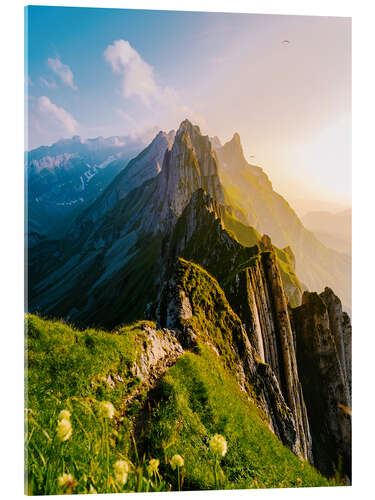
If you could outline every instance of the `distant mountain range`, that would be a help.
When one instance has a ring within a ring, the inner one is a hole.
[[[63,139],[50,146],[43,146],[25,153],[25,178],[27,197],[27,232],[30,233],[29,244],[33,245],[45,237],[59,235],[66,229],[66,225],[74,218],[103,191],[112,180],[144,146],[143,142],[126,136],[118,136],[107,138],[83,139],[77,135],[70,139]]]
[[[308,213],[302,217],[302,221],[306,228],[313,232],[322,243],[329,247],[346,254],[351,255],[352,227],[352,213],[351,209],[347,209],[337,213],[333,213],[326,211],[316,211]]]

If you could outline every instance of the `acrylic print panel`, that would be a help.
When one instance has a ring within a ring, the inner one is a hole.
[[[27,353],[26,388],[26,492],[31,495],[300,487],[349,485],[351,481],[351,277],[350,52],[351,24],[348,18],[48,7],[26,7],[28,131],[25,158],[26,197]]]

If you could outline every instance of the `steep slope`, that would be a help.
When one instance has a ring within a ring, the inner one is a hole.
[[[341,473],[351,476],[351,329],[348,315],[342,312],[341,302],[331,289],[327,288],[320,294],[305,292],[303,296],[303,304],[293,311],[293,320],[295,327],[296,342],[298,363],[301,367],[300,374],[311,429],[314,459],[317,466],[325,475],[332,475],[336,469],[341,469]]]
[[[255,227],[259,232],[270,235],[274,244],[281,248],[290,246],[295,254],[296,262],[296,272],[303,284],[311,290],[322,290],[326,286],[334,288],[341,298],[346,309],[351,311],[351,260],[349,256],[341,254],[324,246],[310,231],[306,230],[300,220],[284,198],[274,191],[271,183],[261,168],[250,164],[245,159],[238,134],[234,134],[232,140],[216,150],[219,163],[219,170],[226,192],[245,213],[249,224]]]
[[[271,486],[275,481],[266,479],[267,465],[287,476],[286,485],[292,485],[297,471],[295,458],[289,460],[282,443],[302,459],[307,459],[329,475],[333,475],[343,458],[345,473],[350,474],[350,398],[351,392],[350,321],[333,292],[327,288],[321,295],[305,293],[300,307],[301,287],[294,271],[295,257],[290,246],[281,250],[273,245],[269,236],[262,235],[238,217],[243,208],[234,206],[220,181],[217,159],[209,138],[201,135],[199,128],[185,120],[180,126],[171,145],[163,133],[130,165],[131,169],[149,172],[151,177],[127,193],[126,173],[121,174],[87,213],[86,223],[79,223],[61,240],[45,240],[31,249],[29,257],[29,309],[53,317],[62,317],[76,325],[115,327],[108,355],[118,348],[114,368],[100,369],[108,387],[119,391],[124,425],[133,432],[143,452],[169,455],[168,447],[181,454],[179,432],[185,441],[190,464],[186,468],[186,484],[188,488],[212,486],[212,477],[204,464],[205,479],[197,468],[205,448],[203,438],[217,426],[235,445],[233,455],[228,455],[227,486],[255,486],[254,477]],[[95,348],[106,338],[106,334],[57,327],[56,323],[44,323],[54,339],[56,328],[61,335],[48,379],[53,392],[53,375],[59,367],[66,369],[64,356],[75,358],[72,382],[88,398],[102,399],[103,387],[94,395],[96,379],[90,366],[85,380],[76,374],[84,371],[79,359],[89,364],[86,348],[107,360],[104,350]],[[223,385],[231,391],[236,416],[242,415],[238,423],[216,403]],[[131,354],[133,372],[118,372],[122,360],[129,357],[121,339],[122,334],[135,344]],[[51,348],[46,335],[34,332],[31,336],[44,352]],[[289,464],[293,473],[275,465],[269,457],[273,450]],[[119,328],[122,323],[146,318],[157,321]],[[266,441],[267,457],[255,443],[261,435]],[[209,387],[203,366],[207,366],[215,385]],[[247,457],[245,471],[236,465],[239,456]],[[176,376],[175,384],[168,382],[169,367],[176,362],[170,372]],[[186,378],[187,371],[202,374],[189,382]],[[256,430],[253,436],[250,428],[242,419],[249,418]],[[93,377],[93,385],[89,391],[83,381]],[[259,474],[252,471],[258,462],[264,468]],[[170,473],[164,468],[167,480],[176,485]],[[161,171],[153,176],[158,169],[160,156],[164,158]],[[339,415],[337,408],[345,409],[346,421]],[[169,421],[166,411],[183,424]],[[128,454],[130,433],[123,452]],[[166,372],[167,384],[158,379]],[[89,488],[82,474],[82,488]],[[314,308],[315,297],[319,299],[319,308]],[[110,399],[110,390],[103,392]]]
[[[162,166],[165,153],[173,144],[174,136],[174,130],[167,133],[160,131],[150,144],[124,168],[120,172],[108,187],[104,191],[93,204],[78,217],[70,231],[72,238],[81,238],[83,234],[90,234],[96,223],[106,212],[110,210],[131,191],[142,184],[146,181],[155,177],[160,173]]]
[[[184,351],[172,331],[158,329],[150,322],[139,322],[109,333],[92,329],[83,331],[74,329],[65,323],[46,321],[31,315],[27,317],[27,355],[28,377],[26,406],[27,410],[27,490],[29,494],[59,494],[68,492],[57,481],[63,472],[73,475],[72,492],[77,493],[137,491],[178,490],[177,475],[167,463],[176,452],[185,456],[183,489],[246,488],[274,487],[327,486],[335,483],[324,478],[308,463],[297,458],[288,448],[284,447],[268,427],[263,411],[240,389],[232,371],[225,369],[219,356],[209,346],[202,344],[194,352]],[[224,434],[228,443],[228,452],[220,465],[220,486],[214,480],[214,457],[207,447],[208,439],[217,432]],[[60,443],[55,435],[61,409],[68,411],[73,433],[65,442]],[[132,461],[136,468],[131,468],[125,485],[116,483],[113,465],[119,459]],[[150,482],[146,467],[151,457],[160,459],[160,473],[163,479],[160,483]],[[101,408],[109,403],[113,405],[114,414],[111,419],[103,419]],[[136,437],[139,456],[145,454],[145,460],[138,460],[131,435]]]
[[[93,201],[135,154],[143,148],[143,142],[126,137],[118,137],[86,139],[76,136],[71,139],[63,139],[48,147],[41,147],[25,153],[25,174],[27,219],[29,224],[42,226],[41,233],[56,235],[64,231],[66,222],[78,215],[89,203]]]
[[[251,388],[257,386],[262,407],[269,417],[269,424],[284,444],[288,445],[296,454],[311,460],[311,447],[308,424],[298,377],[294,348],[288,337],[292,336],[290,324],[286,328],[286,323],[289,319],[286,309],[286,303],[275,309],[275,317],[271,311],[269,320],[273,327],[272,338],[268,337],[269,331],[260,327],[257,332],[259,343],[251,343],[250,339],[255,338],[250,329],[246,330],[240,318],[232,309],[218,283],[202,267],[179,258],[175,271],[164,287],[157,315],[161,325],[175,330],[182,344],[187,346],[200,341],[212,346],[221,357],[227,368],[235,372],[240,386],[245,391],[251,392]],[[276,267],[269,283],[281,281]],[[269,363],[274,360],[278,371]],[[281,319],[284,312],[286,320]],[[260,293],[258,287],[254,293]],[[271,352],[272,360],[267,356]],[[280,348],[277,343],[283,344]],[[265,360],[264,349],[267,355]]]
[[[256,246],[261,244],[262,238],[254,228],[243,224],[231,215],[231,206],[219,204],[211,197],[201,189],[193,194],[190,202],[184,210],[177,222],[170,241],[169,250],[169,262],[173,262],[178,256],[183,256],[200,264],[216,277],[222,285],[247,261],[255,256],[259,250]],[[293,255],[289,249],[281,250],[270,245],[275,251],[284,286],[289,300],[292,306],[300,305],[301,297],[301,286],[294,271],[293,260]]]

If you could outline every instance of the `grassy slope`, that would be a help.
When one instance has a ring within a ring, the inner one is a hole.
[[[150,451],[156,456],[162,456],[166,448],[169,456],[178,453],[185,457],[185,489],[214,489],[214,457],[207,444],[210,437],[216,433],[224,435],[228,443],[228,453],[221,461],[220,466],[225,478],[222,485],[227,489],[242,488],[261,488],[307,486],[326,486],[333,483],[322,477],[313,467],[298,458],[278,440],[263,422],[259,411],[240,390],[234,378],[222,366],[217,356],[208,347],[201,347],[198,354],[189,353],[180,358],[164,377],[157,393],[157,403],[153,409],[146,433],[146,441]]]
[[[130,426],[128,418],[132,415],[122,416],[120,410],[124,398],[140,381],[131,374],[131,366],[139,354],[138,346],[145,340],[140,323],[125,327],[114,333],[109,333],[92,329],[81,331],[72,328],[64,323],[43,320],[36,316],[28,315],[27,362],[28,372],[26,402],[28,434],[28,492],[34,494],[50,494],[60,492],[56,478],[64,472],[72,473],[78,482],[77,490],[83,493],[92,485],[99,491],[105,490],[103,474],[105,467],[102,444],[103,423],[98,414],[99,401],[111,401],[118,411],[116,422],[109,428],[110,463],[128,453],[130,442],[129,432]],[[72,413],[73,439],[59,444],[55,437],[58,414],[63,409],[68,409]],[[116,383],[113,389],[105,380],[110,374]],[[124,381],[117,383],[115,376],[119,377]]]
[[[294,270],[293,265],[287,250],[281,249],[274,246],[277,261],[286,293],[292,307],[296,307],[300,305],[300,300],[301,284]],[[226,213],[223,218],[225,227],[233,233],[238,241],[247,248],[257,244],[261,238],[258,232],[252,227],[244,224],[239,221],[233,216],[231,216]]]
[[[80,331],[60,322],[46,321],[31,315],[27,318],[28,326],[27,356],[28,366],[28,387],[27,396],[28,492],[34,494],[63,493],[56,480],[64,472],[73,474],[76,481],[74,492],[87,492],[92,485],[98,492],[123,491],[113,480],[113,465],[116,460],[127,458],[138,464],[131,441],[132,417],[137,418],[138,411],[145,397],[143,393],[129,408],[123,408],[123,400],[140,381],[131,373],[131,367],[139,355],[146,339],[140,322],[111,333],[91,329]],[[240,392],[234,379],[222,366],[218,358],[205,348],[198,354],[186,354],[166,373],[159,390],[161,403],[155,410],[146,434],[149,439],[146,457],[170,458],[175,451],[185,456],[185,488],[213,488],[212,459],[202,439],[216,432],[222,432],[228,440],[228,454],[222,461],[226,487],[271,487],[301,485],[329,485],[312,467],[298,459],[278,441],[262,422],[258,409]],[[144,480],[138,483],[139,471],[130,476],[124,490],[168,489],[167,483],[177,488],[176,474],[167,465],[161,465],[161,471],[166,481],[151,485]],[[55,439],[58,415],[63,408],[71,412],[73,431],[72,438],[62,444]],[[116,416],[107,426],[97,412],[100,401],[110,401],[116,409]],[[176,428],[178,419],[182,420],[181,432],[177,434],[175,444],[168,448],[162,446],[163,439],[167,445]]]

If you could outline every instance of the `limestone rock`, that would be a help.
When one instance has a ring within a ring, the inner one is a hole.
[[[330,289],[326,288],[322,294],[305,292],[303,296],[303,304],[293,311],[293,321],[295,330],[299,371],[302,386],[311,430],[314,462],[319,470],[324,474],[330,476],[334,474],[336,470],[351,477],[351,427],[350,372],[351,368],[350,343],[351,330],[347,315],[342,313],[341,304],[339,300]]]
[[[258,395],[257,403],[268,416],[271,428],[284,444],[288,446],[301,458],[311,458],[309,454],[309,434],[300,387],[297,380],[295,382],[296,398],[301,405],[301,410],[291,409],[280,387],[280,382],[269,365],[259,359],[257,351],[252,345],[244,325],[229,304],[217,281],[199,266],[179,258],[174,272],[163,288],[157,314],[160,327],[173,328],[181,344],[186,348],[192,345],[191,332],[193,332],[193,340],[198,340],[214,347],[215,352],[219,354],[229,369],[235,372],[240,388],[245,391],[251,386],[256,388]]]

